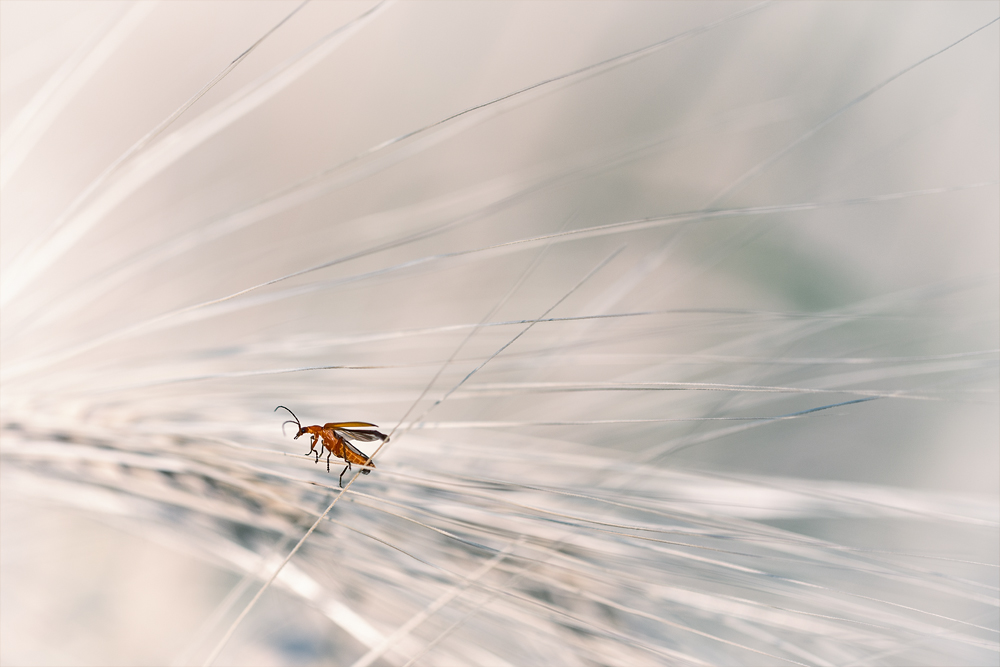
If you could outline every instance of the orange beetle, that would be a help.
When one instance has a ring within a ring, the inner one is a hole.
[[[339,478],[339,485],[343,488],[342,479],[345,472],[350,469],[352,463],[376,467],[364,453],[353,446],[348,440],[367,442],[378,440],[387,441],[388,436],[376,430],[377,425],[364,422],[350,422],[328,423],[322,426],[316,425],[303,427],[295,414],[286,406],[279,406],[274,409],[286,409],[295,419],[283,422],[282,430],[285,424],[294,423],[298,426],[298,431],[294,438],[295,439],[307,433],[311,435],[311,447],[307,455],[315,453],[317,464],[322,450],[315,447],[320,439],[323,445],[329,452],[327,456],[327,471],[330,472],[330,458],[333,454],[347,463]],[[366,468],[361,471],[365,475],[369,474],[370,470]]]

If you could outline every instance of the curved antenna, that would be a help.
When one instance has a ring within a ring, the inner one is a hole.
[[[280,409],[284,409],[292,415],[294,419],[294,423],[296,423],[301,432],[302,426],[296,415],[288,408],[284,406],[280,405],[275,408],[274,412]],[[282,431],[284,436],[284,426],[288,423],[292,423],[292,420],[287,420],[282,423]]]

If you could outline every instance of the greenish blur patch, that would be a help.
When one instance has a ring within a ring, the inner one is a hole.
[[[836,257],[825,256],[812,250],[802,238],[794,236],[779,237],[771,230],[757,236],[739,251],[722,263],[721,268],[732,274],[757,283],[763,290],[781,297],[799,311],[817,312],[844,307],[864,298],[865,292],[857,276],[846,271]]]

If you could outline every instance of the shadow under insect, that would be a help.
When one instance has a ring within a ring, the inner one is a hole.
[[[307,433],[311,435],[311,446],[306,455],[315,453],[317,464],[321,455],[322,449],[317,449],[316,445],[320,440],[327,451],[327,471],[330,472],[330,456],[336,456],[347,463],[339,478],[339,486],[343,488],[342,479],[353,463],[366,467],[361,470],[362,474],[370,474],[370,468],[376,467],[369,457],[352,445],[349,440],[367,442],[389,440],[388,436],[376,430],[377,425],[364,422],[348,422],[328,423],[324,425],[303,426],[294,413],[286,406],[277,406],[275,410],[284,409],[290,413],[294,419],[283,422],[282,429],[284,434],[284,426],[289,423],[295,423],[298,427],[298,431],[294,438],[295,439]]]

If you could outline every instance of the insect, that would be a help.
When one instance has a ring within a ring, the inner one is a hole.
[[[306,455],[315,453],[317,464],[323,448],[316,447],[318,441],[322,439],[322,444],[329,452],[327,456],[327,471],[330,472],[330,456],[334,455],[348,463],[339,477],[339,486],[343,488],[342,477],[350,469],[352,463],[376,467],[366,455],[352,445],[348,440],[367,442],[378,440],[387,441],[390,437],[376,430],[377,425],[364,422],[348,422],[328,423],[322,426],[316,425],[304,427],[293,412],[285,406],[279,406],[274,409],[286,409],[295,419],[282,422],[283,433],[285,424],[294,423],[299,427],[294,439],[306,434],[311,434],[311,449]],[[371,472],[366,468],[361,471],[365,476]]]

